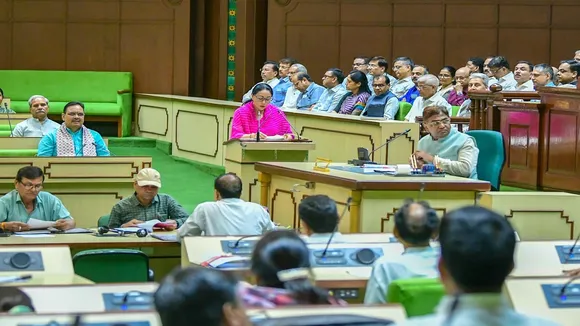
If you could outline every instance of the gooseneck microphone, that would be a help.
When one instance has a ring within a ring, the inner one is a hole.
[[[579,233],[575,241],[572,246],[569,250],[566,259],[566,261],[568,261],[572,255],[580,239],[580,233]]]
[[[9,125],[10,131],[10,137],[14,136],[13,135],[13,130],[11,122],[10,113],[6,102],[5,101],[4,106],[6,113]]]
[[[280,108],[276,108],[278,113],[279,114],[283,117],[285,118],[293,132],[296,134],[297,140],[301,140],[301,138],[300,134],[290,122],[283,112]]]
[[[349,160],[347,164],[352,164],[356,166],[362,166],[365,164],[378,164],[371,161],[370,156],[378,150],[389,144],[400,137],[409,133],[412,129],[408,129],[398,134],[381,145],[369,153],[367,149],[362,147],[357,148],[358,154],[358,159]]]
[[[262,116],[262,112],[258,110],[257,113],[257,120],[258,126],[256,136],[256,142],[260,142],[260,133]]]
[[[573,277],[564,284],[561,289],[559,294],[560,298],[564,299],[565,301],[566,294],[566,290],[572,283],[574,281],[580,278],[580,275]]]
[[[324,258],[326,254],[330,244],[334,236],[337,232],[339,227],[340,222],[344,216],[347,210],[349,210],[352,201],[352,197],[348,197],[345,207],[341,215],[338,219],[335,228],[332,233],[321,255],[321,258]]]

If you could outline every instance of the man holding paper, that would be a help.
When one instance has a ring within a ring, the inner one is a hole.
[[[189,215],[177,201],[169,195],[158,193],[161,186],[160,174],[157,170],[150,168],[144,168],[134,177],[134,188],[135,192],[132,196],[125,198],[116,204],[112,209],[109,222],[109,228],[120,228],[137,227],[146,221],[157,220],[164,223],[166,229],[171,230],[177,228],[182,225]]]
[[[47,192],[41,191],[43,187],[44,175],[40,168],[33,166],[27,166],[20,169],[17,173],[15,181],[15,189],[4,196],[0,198],[0,228],[5,231],[15,232],[28,230],[38,228],[46,228],[51,226],[61,230],[68,230],[75,227],[75,222],[68,211],[57,197]],[[53,223],[42,223],[45,222],[55,222]]]

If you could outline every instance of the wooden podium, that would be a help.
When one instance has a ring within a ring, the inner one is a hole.
[[[308,140],[276,141],[242,141],[238,139],[233,139],[223,143],[226,147],[225,152],[225,168],[226,172],[236,173],[242,180],[243,184],[242,199],[260,204],[260,189],[256,187],[258,183],[258,173],[254,169],[254,163],[259,162],[307,162],[309,151],[315,149],[315,145],[312,141]]]

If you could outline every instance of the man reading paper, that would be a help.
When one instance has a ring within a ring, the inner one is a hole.
[[[41,191],[43,187],[44,175],[42,170],[35,166],[27,166],[20,169],[17,173],[15,181],[15,189],[4,196],[0,198],[0,228],[5,231],[16,232],[29,230],[30,226],[27,222],[32,219],[43,221],[55,221],[54,227],[61,230],[68,230],[75,227],[75,222],[68,211],[57,197],[47,192]]]

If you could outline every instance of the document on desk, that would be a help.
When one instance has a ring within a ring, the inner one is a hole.
[[[30,218],[27,223],[31,230],[46,229],[50,227],[54,227],[56,224],[56,222],[52,221],[44,221],[32,218]]]
[[[162,222],[157,219],[153,219],[155,220],[150,220],[143,223],[137,225],[138,228],[141,229],[145,229],[149,232],[152,232],[155,225]]]

